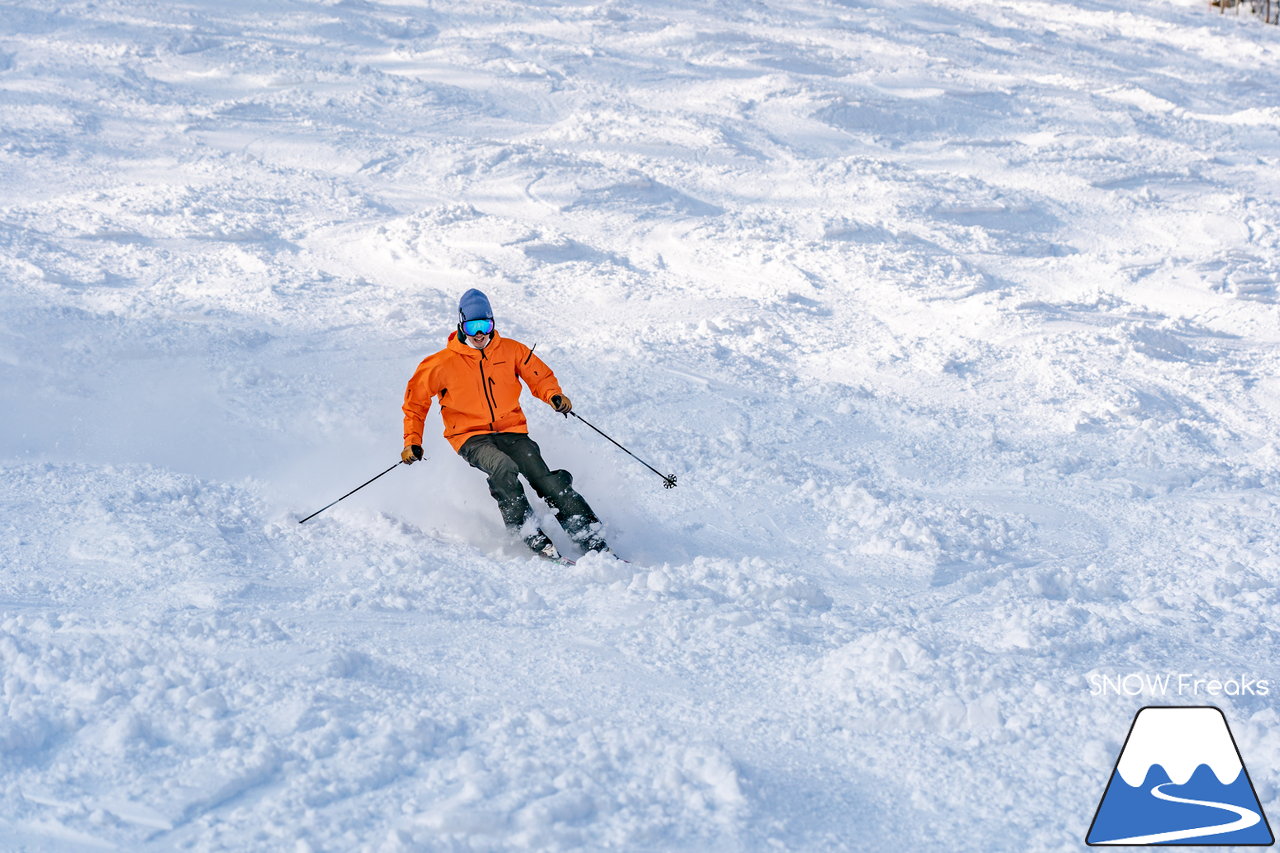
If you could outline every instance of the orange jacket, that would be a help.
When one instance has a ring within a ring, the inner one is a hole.
[[[527,421],[519,405],[522,378],[536,397],[549,403],[551,397],[562,392],[553,372],[525,345],[515,340],[501,337],[495,332],[485,350],[476,350],[457,338],[457,332],[451,333],[446,347],[421,362],[407,385],[404,402],[404,446],[421,445],[425,419],[433,397],[439,398],[445,437],[457,452],[469,437],[479,434],[497,432],[527,433]]]

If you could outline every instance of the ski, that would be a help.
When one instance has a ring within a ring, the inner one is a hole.
[[[540,559],[562,565],[571,566],[575,565],[575,561],[563,556],[549,539],[539,531],[539,535],[542,536],[543,547],[539,549],[531,549],[531,553]]]

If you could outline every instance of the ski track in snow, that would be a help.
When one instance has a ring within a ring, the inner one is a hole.
[[[0,8],[0,850],[648,850],[1078,850],[1132,711],[1162,697],[1091,697],[1090,674],[1182,672],[1277,681],[1280,476],[1280,144],[1275,29],[1185,0],[890,4],[872,0],[736,3],[406,2],[15,0]],[[593,557],[558,567],[506,547],[483,481],[451,452],[430,415],[424,464],[396,471],[303,527],[295,521],[388,465],[399,451],[401,393],[417,361],[442,346],[459,293],[474,285],[491,295],[502,330],[539,348],[582,414],[681,482],[675,491],[584,427],[526,399],[532,432],[554,467],[569,467],[631,565]],[[1227,712],[1266,809],[1277,807],[1278,717],[1265,696],[1213,697]]]

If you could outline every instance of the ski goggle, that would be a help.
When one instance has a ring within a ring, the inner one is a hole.
[[[461,325],[463,333],[467,336],[473,336],[490,334],[494,327],[494,321],[490,318],[483,318],[464,321]]]

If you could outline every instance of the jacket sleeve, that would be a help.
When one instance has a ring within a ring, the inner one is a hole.
[[[407,384],[403,406],[404,422],[404,446],[421,445],[425,419],[431,407],[431,398],[435,395],[430,380],[431,371],[428,363],[429,359],[423,359]]]
[[[563,393],[553,372],[531,349],[521,344],[521,351],[516,365],[517,373],[524,381],[534,395],[543,401],[549,404],[552,396]]]

